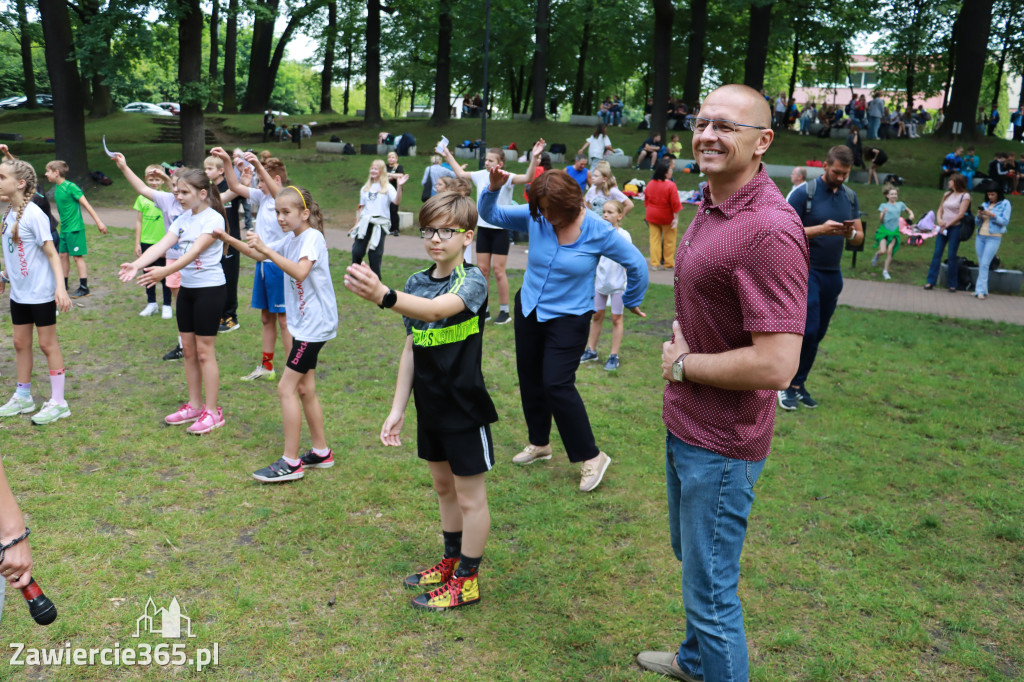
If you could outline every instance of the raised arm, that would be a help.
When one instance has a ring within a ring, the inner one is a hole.
[[[531,151],[531,158],[530,163],[525,173],[512,175],[512,183],[515,185],[529,184],[533,181],[536,169],[539,163],[540,156],[543,152],[546,145],[545,139],[541,138],[534,145]]]
[[[494,226],[509,230],[527,232],[532,219],[527,206],[497,206],[498,192],[508,179],[509,175],[506,171],[496,167],[490,171],[490,186],[485,191],[481,192],[478,201],[478,209],[480,217]]]
[[[232,200],[236,195],[248,199],[249,197],[249,187],[242,183],[233,171],[234,166],[234,162],[231,156],[221,147],[216,147],[211,150],[211,155],[221,159],[225,166],[231,172],[225,172],[224,176],[229,188],[227,192],[221,194],[222,200],[226,202]],[[235,195],[226,198],[229,193]]]
[[[397,187],[395,196],[392,200],[392,203],[396,206],[400,204],[404,185],[409,179],[409,174],[403,174],[396,177]]]
[[[445,159],[451,167],[456,176],[471,181],[471,175],[458,163],[448,147],[446,145],[443,149],[443,155]]]
[[[264,184],[266,192],[269,196],[274,197],[281,191],[282,187],[278,181],[270,176],[256,155],[251,152],[248,152],[243,155],[243,159],[253,165],[259,178]]]
[[[130,169],[123,154],[119,153],[115,153],[113,157],[115,164],[132,187],[134,191],[152,201],[156,190],[150,187]]]

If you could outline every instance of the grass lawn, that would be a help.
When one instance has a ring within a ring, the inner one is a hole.
[[[205,672],[224,680],[654,680],[631,661],[643,649],[672,649],[685,633],[679,566],[668,547],[659,361],[672,314],[671,289],[653,285],[644,306],[648,319],[628,318],[620,371],[611,375],[596,365],[581,367],[577,378],[600,444],[614,460],[602,485],[592,494],[577,493],[578,469],[567,463],[555,436],[556,459],[519,469],[508,460],[524,443],[511,327],[487,327],[483,370],[501,419],[494,429],[498,465],[488,477],[493,528],[481,571],[482,605],[448,614],[416,613],[400,578],[437,560],[441,547],[437,509],[426,466],[415,457],[415,412],[409,410],[403,447],[386,450],[376,438],[390,403],[403,333],[398,316],[362,301],[340,288],[347,253],[331,252],[341,325],[339,337],[325,346],[317,376],[330,441],[340,465],[289,485],[261,486],[249,474],[279,456],[282,439],[275,385],[239,382],[259,358],[259,316],[244,308],[240,330],[217,339],[226,427],[198,439],[161,423],[186,398],[183,365],[158,359],[174,342],[173,322],[136,316],[145,301],[141,289],[116,282],[116,267],[132,250],[130,231],[115,228],[107,238],[89,233],[92,294],[59,319],[60,342],[66,358],[71,418],[48,427],[32,427],[27,416],[0,421],[5,468],[30,524],[36,576],[61,613],[46,630],[32,623],[16,595],[8,595],[3,636],[31,647],[133,647],[165,641],[154,635],[132,638],[149,597],[161,608],[176,597],[197,638],[185,641],[188,652],[218,644],[219,664]],[[743,560],[741,587],[755,680],[1015,680],[1024,672],[1024,498],[1020,494],[1024,381],[1013,357],[1024,344],[1024,328],[845,308],[838,311],[809,385],[823,407],[778,415],[773,451],[759,483]],[[0,678],[59,680],[153,679],[159,674],[146,667],[13,667],[3,663]],[[8,324],[0,325],[0,371],[8,387],[16,373]],[[396,286],[423,263],[385,258],[385,280]],[[47,396],[44,358],[36,351],[34,396]],[[238,295],[247,302],[253,266],[245,260]],[[598,352],[607,353],[609,327]]]
[[[361,126],[361,121],[336,115],[292,118],[296,121],[318,120],[323,127],[299,149],[292,143],[262,143],[259,115],[215,116],[209,125],[223,145],[269,149],[286,162],[292,180],[308,187],[323,209],[329,226],[348,227],[353,223],[359,187],[365,182],[371,157],[315,153],[315,142],[336,135],[358,147],[363,143],[375,143],[378,130]],[[94,205],[130,208],[136,197],[111,161],[103,154],[100,139],[106,134],[108,147],[123,152],[134,170],[141,173],[147,163],[180,159],[180,145],[149,142],[157,137],[157,126],[150,117],[119,113],[100,120],[87,119],[86,127],[91,165],[114,179],[114,185],[89,189],[87,195]],[[938,206],[943,193],[937,189],[938,167],[951,145],[926,136],[919,139],[883,141],[891,160],[885,169],[907,178],[900,197],[919,217]],[[480,121],[457,121],[439,130],[423,120],[388,121],[383,128],[395,133],[410,131],[419,141],[420,156],[402,158],[404,168],[411,176],[403,200],[403,210],[418,211],[421,178],[430,158],[422,152],[430,148],[442,132],[455,142],[480,137]],[[491,145],[515,144],[524,150],[541,135],[550,143],[562,142],[574,153],[592,131],[587,128],[558,123],[537,125],[521,121],[488,121],[488,140]],[[26,141],[12,144],[12,150],[35,164],[39,173],[52,155],[52,145],[42,140],[53,135],[51,116],[16,111],[0,113],[0,132],[22,132]],[[804,165],[808,159],[822,159],[829,146],[838,140],[823,140],[786,132],[778,134],[765,159],[769,163]],[[879,187],[854,185],[869,228],[864,253],[858,255],[856,267],[845,267],[845,277],[881,280],[881,267],[869,267],[874,233],[878,225],[878,205],[884,201]],[[929,240],[921,247],[901,245],[890,271],[895,282],[923,284],[935,243]],[[1013,218],[999,253],[1004,268],[1024,269],[1024,233],[1017,218]],[[610,129],[613,145],[632,153],[648,135],[634,126]],[[622,225],[631,231],[634,243],[646,254],[650,251],[641,203]],[[996,151],[1013,149],[1011,142],[986,138],[976,144],[984,166]],[[673,177],[681,189],[694,189],[702,178],[678,172]],[[620,168],[616,174],[620,186],[633,176],[649,180],[649,173]],[[688,225],[696,208],[684,204],[679,225]],[[960,254],[976,261],[973,240],[960,247]],[[1024,210],[1021,197],[1009,197],[1016,211]],[[681,132],[684,150],[689,150],[690,132]],[[790,187],[788,178],[778,178],[784,194]],[[525,164],[509,164],[512,172],[523,172]],[[976,209],[983,199],[979,193],[973,202]]]

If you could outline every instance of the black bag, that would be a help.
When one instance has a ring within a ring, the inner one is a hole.
[[[356,151],[352,143],[345,143],[342,153],[344,155],[355,155]]]
[[[430,174],[428,173],[425,178],[423,184],[421,195],[421,202],[425,202],[431,197],[431,193],[432,187],[430,183]]]
[[[959,242],[965,242],[970,240],[974,233],[975,225],[975,220],[971,213],[969,207],[959,224],[960,227]]]
[[[970,264],[969,266],[970,261],[964,257],[959,257],[956,259],[957,275],[957,289],[963,291],[969,291],[973,286],[971,281]]]
[[[898,187],[903,185],[904,179],[900,176],[893,174],[887,175],[883,184]]]
[[[550,152],[553,154],[565,154],[567,150],[566,144],[557,143],[551,144]]]

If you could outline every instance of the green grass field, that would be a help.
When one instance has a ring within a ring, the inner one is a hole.
[[[27,416],[0,421],[5,468],[33,531],[34,574],[61,611],[58,621],[44,630],[32,623],[18,596],[9,594],[2,627],[5,639],[32,647],[129,648],[172,642],[153,635],[132,638],[149,598],[162,608],[176,597],[196,636],[184,641],[188,654],[217,644],[220,663],[203,674],[223,680],[655,680],[632,663],[639,650],[674,648],[685,632],[679,568],[668,545],[659,355],[672,315],[671,289],[653,285],[645,302],[646,321],[629,316],[619,372],[585,365],[577,376],[600,445],[614,459],[604,481],[592,495],[577,493],[578,469],[567,462],[555,437],[556,459],[519,469],[508,460],[524,443],[511,327],[487,327],[483,371],[502,420],[493,428],[498,462],[488,479],[493,528],[481,571],[482,605],[445,615],[414,612],[400,578],[436,560],[441,547],[437,509],[426,466],[415,456],[415,414],[410,410],[403,447],[386,450],[376,438],[390,402],[403,333],[398,316],[366,303],[340,288],[347,253],[330,252],[339,297],[340,336],[325,347],[317,377],[330,443],[340,464],[290,485],[260,486],[249,474],[279,456],[283,436],[274,384],[239,382],[259,358],[259,316],[243,307],[240,330],[217,339],[226,427],[196,438],[161,423],[186,397],[183,365],[158,359],[174,342],[174,322],[136,316],[145,301],[141,288],[116,282],[116,267],[133,248],[129,230],[115,228],[107,238],[90,233],[91,295],[58,320],[73,417],[48,427],[32,427]],[[1012,357],[1024,345],[1024,328],[842,308],[837,313],[810,382],[822,408],[778,415],[773,451],[759,483],[743,560],[742,589],[754,680],[1015,680],[1024,672],[1024,499],[1020,494],[1024,381]],[[192,678],[195,671],[144,668],[12,666],[3,662],[0,679],[81,680]],[[8,325],[0,327],[0,371],[9,386],[15,371]],[[395,286],[422,263],[385,258],[385,280]],[[43,358],[37,350],[34,395],[48,397]],[[252,267],[244,262],[239,300],[248,301]],[[607,353],[608,328],[598,352]]]

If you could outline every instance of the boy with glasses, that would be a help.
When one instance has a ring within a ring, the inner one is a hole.
[[[419,458],[427,460],[439,502],[445,553],[440,563],[404,578],[407,588],[432,590],[411,600],[415,607],[435,611],[477,603],[480,599],[478,570],[490,526],[484,476],[494,465],[493,444],[489,425],[498,419],[481,372],[483,320],[481,314],[487,301],[487,281],[476,266],[464,264],[464,249],[472,243],[478,215],[474,200],[453,192],[441,192],[425,202],[418,217],[424,244],[433,265],[410,276],[402,293],[386,287],[365,263],[347,267],[344,285],[359,296],[403,315],[407,335],[399,361],[398,379],[391,409],[379,434],[383,445],[400,446],[404,415],[410,396],[414,397],[418,414],[417,443]]]

